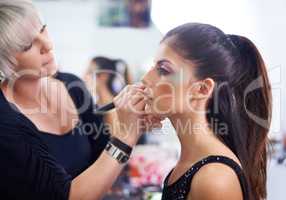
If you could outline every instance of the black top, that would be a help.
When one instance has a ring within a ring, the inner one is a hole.
[[[82,80],[71,74],[58,72],[55,77],[64,83],[78,111],[80,120],[75,128],[69,132],[61,136],[55,135],[38,130],[36,126],[11,103],[7,101],[2,91],[0,89],[0,198],[5,200],[16,199],[64,200],[68,199],[69,192],[72,179],[83,171],[96,160],[103,150],[107,143],[109,137],[103,126],[103,120],[101,115],[95,115],[93,111],[95,108],[91,96]]]
[[[191,183],[194,176],[200,169],[202,167],[210,163],[220,163],[225,164],[232,168],[238,176],[242,190],[243,194],[243,198],[244,200],[248,200],[249,198],[248,193],[248,189],[246,179],[242,170],[240,166],[233,160],[227,157],[221,156],[209,156],[196,163],[174,183],[170,185],[168,185],[168,180],[170,176],[172,171],[169,173],[164,182],[164,184],[162,200],[186,200],[190,191]]]

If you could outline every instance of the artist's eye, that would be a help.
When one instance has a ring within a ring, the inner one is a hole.
[[[43,33],[46,29],[47,25],[45,24],[44,24],[41,29],[40,32],[41,33]]]
[[[33,46],[33,41],[31,44],[23,48],[23,51],[26,52],[30,50]],[[40,30],[40,33],[43,33],[46,29],[47,25],[45,23]]]
[[[26,52],[30,50],[32,48],[33,44],[32,42],[31,44],[23,48],[23,51]]]

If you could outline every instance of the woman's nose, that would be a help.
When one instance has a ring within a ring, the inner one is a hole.
[[[155,69],[152,69],[150,70],[143,76],[141,81],[142,81],[143,84],[147,87],[152,87],[154,84],[155,83],[158,81],[158,78],[155,71],[153,70]]]

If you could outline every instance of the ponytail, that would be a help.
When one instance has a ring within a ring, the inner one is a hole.
[[[272,111],[272,98],[270,85],[267,73],[267,70],[261,55],[255,45],[248,39],[241,36],[229,35],[232,41],[239,52],[238,63],[240,69],[245,71],[244,76],[240,77],[239,84],[235,89],[238,96],[241,98],[239,108],[241,112],[240,120],[241,119],[240,125],[244,126],[242,131],[247,132],[246,145],[247,154],[243,160],[249,181],[251,186],[251,190],[255,199],[265,199],[267,195],[266,189],[267,167],[267,149],[268,141],[267,136],[270,126]]]
[[[214,118],[220,123],[225,123],[229,129],[229,134],[221,134],[217,132],[217,136],[236,154],[240,161],[244,170],[248,184],[249,198],[254,200],[265,199],[267,195],[266,190],[267,166],[267,148],[268,142],[267,135],[270,127],[271,115],[272,111],[271,104],[271,91],[265,65],[259,52],[253,43],[248,39],[241,36],[229,35],[228,37],[234,46],[232,53],[235,58],[233,65],[234,69],[233,74],[236,77],[225,83],[219,84],[215,92],[218,93],[218,99],[212,99],[210,101],[208,107],[210,111],[208,118],[210,120]],[[215,100],[218,102],[218,112],[215,112],[213,107],[215,103]]]

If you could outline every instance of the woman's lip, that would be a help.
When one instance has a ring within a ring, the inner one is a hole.
[[[160,116],[155,116],[154,118],[159,121],[162,121],[166,119],[166,117]]]

